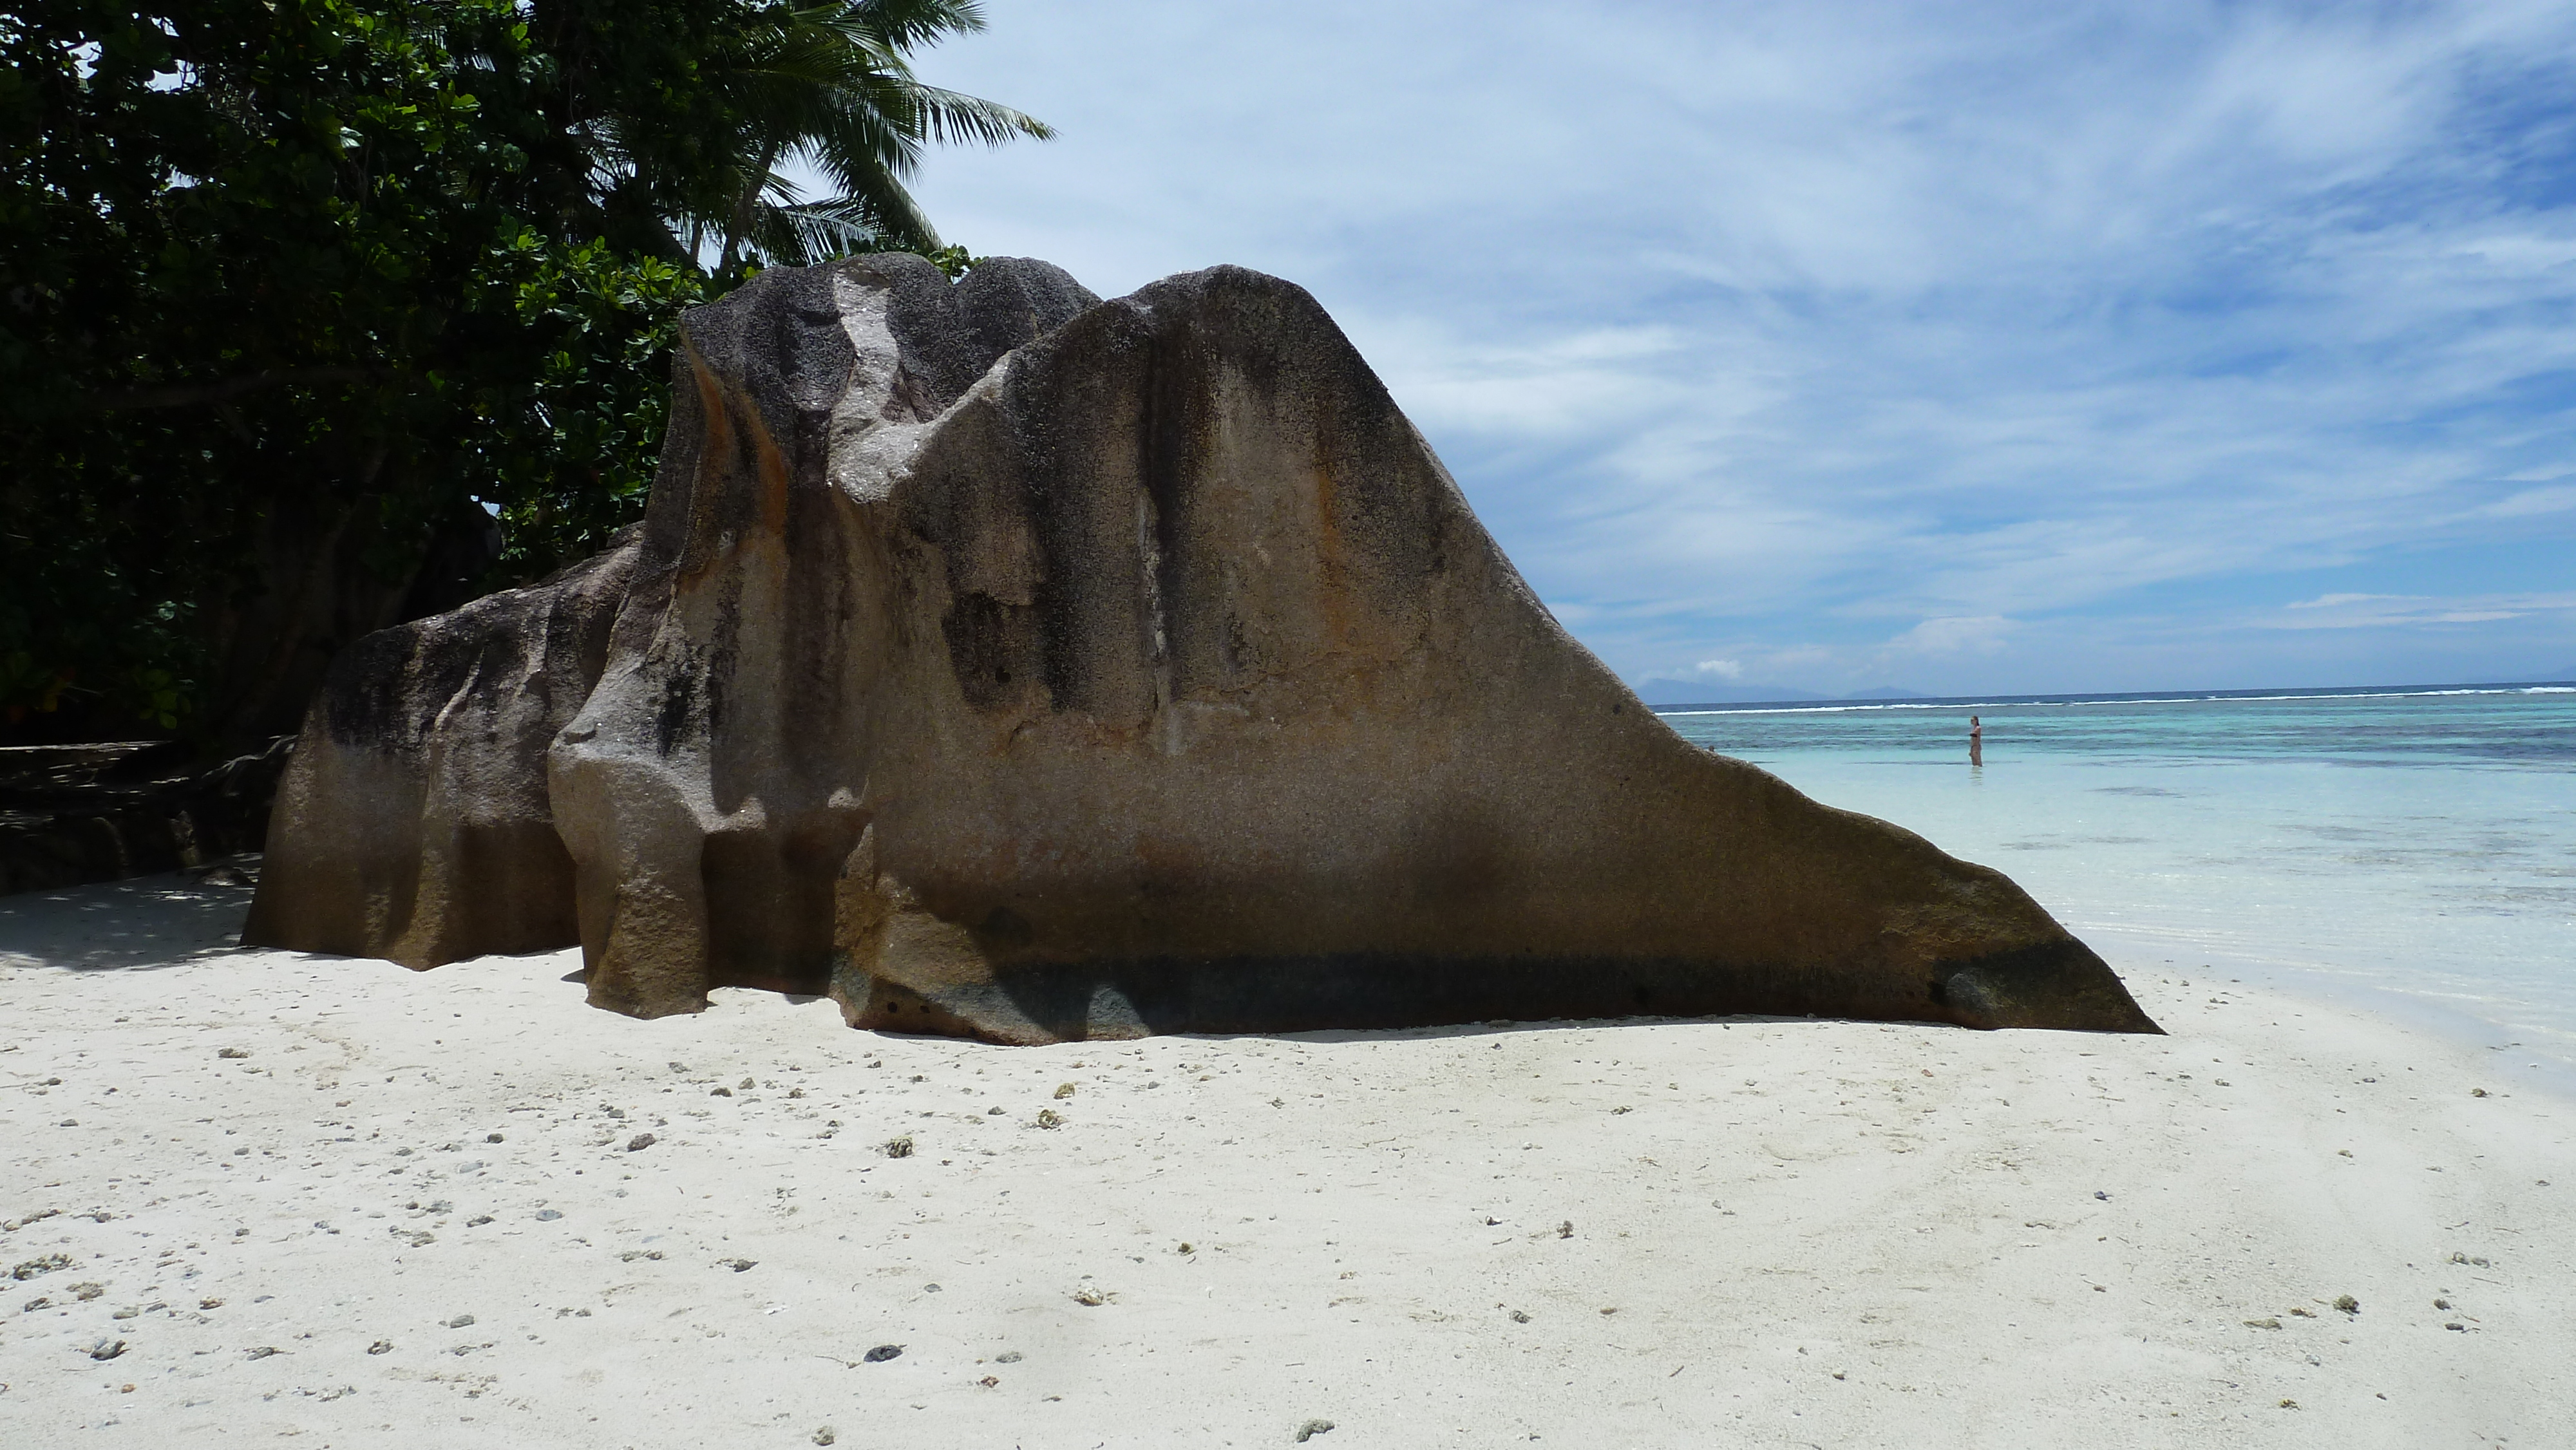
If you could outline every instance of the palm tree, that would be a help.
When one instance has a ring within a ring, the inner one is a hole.
[[[606,150],[634,157],[633,170],[687,252],[700,258],[713,247],[720,272],[747,260],[793,265],[863,250],[937,250],[939,235],[906,188],[928,144],[1000,144],[1021,136],[1047,140],[1056,133],[1045,123],[1004,105],[921,83],[912,72],[908,53],[948,35],[979,31],[985,23],[977,0],[830,0],[822,5],[767,5],[735,20],[716,53],[702,59],[698,71],[723,122],[680,174],[642,175],[658,167],[618,143],[614,124],[603,128]],[[838,194],[807,200],[782,168],[800,162],[825,177]]]

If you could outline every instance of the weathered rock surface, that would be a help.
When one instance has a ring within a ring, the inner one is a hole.
[[[918,258],[880,257],[772,273],[688,319],[670,431],[647,520],[622,547],[564,578],[374,637],[342,664],[309,721],[278,805],[250,941],[429,964],[581,941],[594,1003],[641,1016],[696,1010],[720,983],[832,993],[854,1024],[1010,1041],[1641,1014],[1794,1013],[2153,1032],[2112,972],[2005,877],[1681,741],[1553,621],[1475,520],[1455,485],[1327,315],[1298,287],[1233,267],[1180,276],[1103,303],[1045,263],[993,260],[953,287]]]
[[[546,787],[546,751],[599,681],[613,625],[645,550],[636,530],[614,548],[539,585],[488,596],[452,612],[365,636],[336,660],[312,709],[271,811],[269,840],[279,854],[265,866],[244,941],[387,959],[422,968],[480,955],[556,949],[575,940],[572,862],[554,828]]]

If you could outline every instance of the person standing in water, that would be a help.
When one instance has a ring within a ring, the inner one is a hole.
[[[1970,762],[1972,766],[1982,767],[1982,725],[1979,716],[1972,715],[1970,721]]]

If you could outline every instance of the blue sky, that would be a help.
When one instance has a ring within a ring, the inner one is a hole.
[[[1048,257],[1110,296],[1172,272],[1236,262],[1303,283],[1335,314],[1450,465],[1486,524],[1563,621],[1620,673],[1848,691],[1890,683],[1942,694],[2532,679],[2576,665],[2576,8],[2560,4],[2085,4],[1237,3],[1233,0],[985,0],[991,29],[924,56],[924,78],[1022,106],[1062,128],[1058,142],[935,154],[916,188],[946,233],[980,253]]]

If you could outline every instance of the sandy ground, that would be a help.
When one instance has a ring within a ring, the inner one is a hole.
[[[2337,1008],[2142,968],[2130,980],[2172,1037],[2119,1038],[1812,1021],[1660,1021],[1009,1049],[847,1031],[828,1003],[728,990],[704,1016],[637,1023],[585,1008],[570,953],[409,972],[386,964],[222,949],[247,893],[159,879],[0,900],[1,1445],[753,1447],[1446,1446],[2570,1446],[2576,1433],[2576,1109],[2503,1074],[2494,1055]]]

